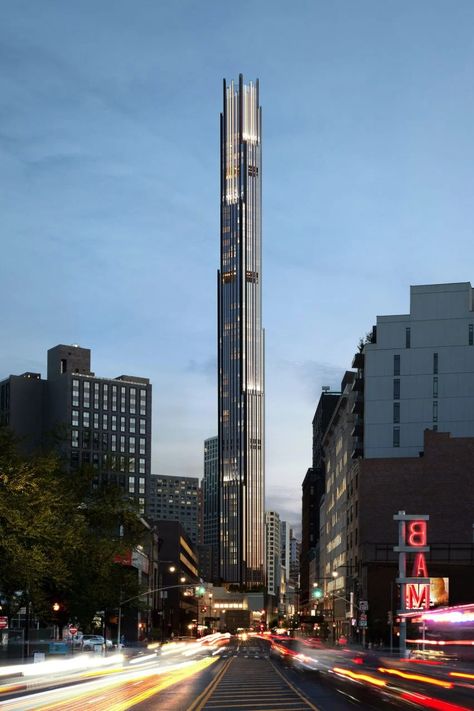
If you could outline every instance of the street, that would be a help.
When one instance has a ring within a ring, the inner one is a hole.
[[[312,649],[302,641],[286,638],[268,638],[263,635],[241,636],[216,635],[208,640],[180,642],[164,646],[159,657],[154,651],[125,659],[110,657],[108,665],[56,674],[22,679],[0,679],[1,709],[5,711],[81,711],[86,707],[98,711],[149,711],[156,709],[163,711],[302,711],[307,708],[322,711],[344,711],[356,707],[370,711],[382,708],[431,708],[446,711],[467,711],[474,708],[474,675],[459,668],[457,672],[418,665],[401,664],[395,660],[388,666],[382,666],[382,660],[352,650]]]

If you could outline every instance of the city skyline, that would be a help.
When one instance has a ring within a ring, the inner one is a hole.
[[[179,1],[171,7],[147,6],[132,16],[126,3],[81,4],[64,12],[59,2],[35,4],[22,2],[6,5],[0,30],[5,70],[2,85],[5,110],[0,134],[3,244],[0,277],[2,347],[0,377],[23,371],[45,372],[44,352],[56,343],[77,343],[94,351],[94,371],[101,373],[146,373],[155,388],[153,474],[202,476],[202,440],[216,435],[215,282],[218,226],[218,121],[222,76],[259,76],[264,87],[265,123],[265,279],[264,316],[267,333],[267,508],[279,511],[283,518],[296,523],[301,512],[301,482],[311,462],[311,422],[323,384],[336,389],[360,339],[370,329],[378,314],[408,313],[408,286],[473,280],[463,265],[473,263],[472,215],[474,103],[469,83],[474,61],[470,30],[474,17],[473,4],[460,1],[455,9],[424,1],[404,7],[374,2],[300,5],[291,15],[278,3],[252,5],[252,24],[246,21],[251,6],[200,8]],[[229,25],[240,42],[229,42]]]

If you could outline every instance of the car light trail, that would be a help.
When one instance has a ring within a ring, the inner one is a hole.
[[[423,675],[413,674],[394,669],[379,667],[378,671],[382,673],[391,674],[402,678],[408,680],[417,681],[430,684],[444,688],[453,688],[453,683],[440,680],[430,677]]]
[[[403,692],[400,698],[413,702],[426,708],[432,709],[436,711],[471,711],[469,708],[434,698],[411,692]]]
[[[386,682],[375,677],[365,674],[356,673],[339,667],[333,667],[333,670],[336,674],[347,677],[355,681],[363,681],[376,686],[381,687],[386,686]]]

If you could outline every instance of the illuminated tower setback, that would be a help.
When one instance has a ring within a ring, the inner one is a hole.
[[[261,114],[258,82],[245,84],[240,74],[238,86],[224,82],[223,109],[221,116],[221,232],[220,269],[218,273],[218,395],[220,550],[220,576],[223,582],[238,584],[250,590],[265,583],[264,468],[264,334],[262,322],[261,155]]]

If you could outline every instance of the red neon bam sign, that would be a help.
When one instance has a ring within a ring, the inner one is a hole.
[[[406,514],[403,510],[393,517],[399,523],[399,536],[398,545],[394,549],[399,555],[399,576],[397,580],[401,587],[401,612],[423,608],[429,608],[430,602],[430,582],[425,554],[430,550],[427,541],[427,523],[429,519],[429,515],[414,515]],[[407,572],[407,557],[414,555],[411,571],[411,577]]]
[[[419,584],[410,582],[406,584],[406,609],[429,608],[430,600],[430,583]],[[415,551],[421,548],[427,548],[427,521],[414,520],[406,523],[406,545]],[[425,555],[425,552],[416,551],[414,558],[412,569],[412,578],[429,578]]]

